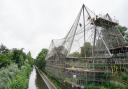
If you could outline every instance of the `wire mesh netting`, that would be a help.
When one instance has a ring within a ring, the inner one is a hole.
[[[117,78],[118,78],[119,74],[121,75],[122,80],[120,81],[125,81],[125,83],[128,83],[128,81],[123,80],[123,78],[126,74],[128,72],[127,67],[128,67],[127,62],[128,64],[127,53],[128,50],[126,42],[118,28],[118,23],[116,22],[107,14],[101,17],[94,14],[93,12],[83,5],[76,19],[67,35],[66,34],[65,38],[60,39],[52,40],[46,59],[46,69],[51,76],[53,76],[61,82],[65,83],[64,89],[79,88],[94,89],[96,88],[89,88],[93,86],[98,87],[102,85],[103,84],[108,88],[114,83],[118,82],[118,80],[111,80]],[[124,86],[126,85],[123,82]]]

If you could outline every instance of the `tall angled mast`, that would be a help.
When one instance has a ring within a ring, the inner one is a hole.
[[[83,18],[84,30],[84,50],[85,56],[86,58],[86,54],[85,45],[85,17],[84,10],[85,6],[84,3],[82,7],[83,11]]]

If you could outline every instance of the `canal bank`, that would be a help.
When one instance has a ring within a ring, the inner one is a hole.
[[[40,75],[36,70],[34,66],[33,69],[30,75],[29,82],[28,89],[48,89],[48,88],[43,80]]]

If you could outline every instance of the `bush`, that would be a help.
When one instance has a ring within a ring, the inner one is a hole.
[[[4,68],[0,69],[0,88],[3,89],[10,89],[10,84],[11,80],[15,78],[16,75],[19,71],[17,65],[13,64],[12,64],[6,68]]]
[[[24,66],[22,66],[20,72],[16,75],[15,79],[12,80],[10,86],[11,89],[27,89],[28,88],[29,74],[31,70],[31,66],[27,64]]]
[[[17,68],[19,67],[15,64],[11,64],[9,67],[8,65],[5,69],[4,67],[0,69],[0,89],[27,89],[28,87],[28,82],[29,74],[31,71],[31,66],[29,64],[25,64],[25,66],[23,66],[22,65],[21,70]]]

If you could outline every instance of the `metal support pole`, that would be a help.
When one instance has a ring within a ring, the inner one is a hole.
[[[95,55],[94,51],[95,53],[95,48],[96,38],[97,30],[95,25],[94,31],[94,35],[93,46],[92,52],[93,64],[93,72],[95,69]],[[95,71],[94,73],[94,81],[95,79]]]
[[[77,17],[75,25],[75,29],[73,30],[75,30],[73,36],[73,40],[72,38],[71,43],[69,47],[68,54],[70,53],[71,49],[75,36],[78,25],[81,14],[82,10],[82,7]]]
[[[85,38],[85,10],[84,12],[85,6],[83,5],[82,9],[83,7],[83,18],[84,30],[84,54],[86,58],[86,47],[85,44],[86,46],[85,41],[86,43]],[[87,71],[86,73],[86,87],[87,85]],[[88,69],[87,66],[87,62],[86,65],[86,69]]]
[[[85,17],[84,10],[85,6],[83,5],[82,9],[83,7],[83,18],[84,30],[84,52],[85,54],[84,54],[86,58],[86,53],[85,44]]]
[[[95,25],[94,32],[94,37],[93,44],[92,55],[94,60],[95,55],[94,51],[95,53],[95,48],[96,38],[97,30]]]

